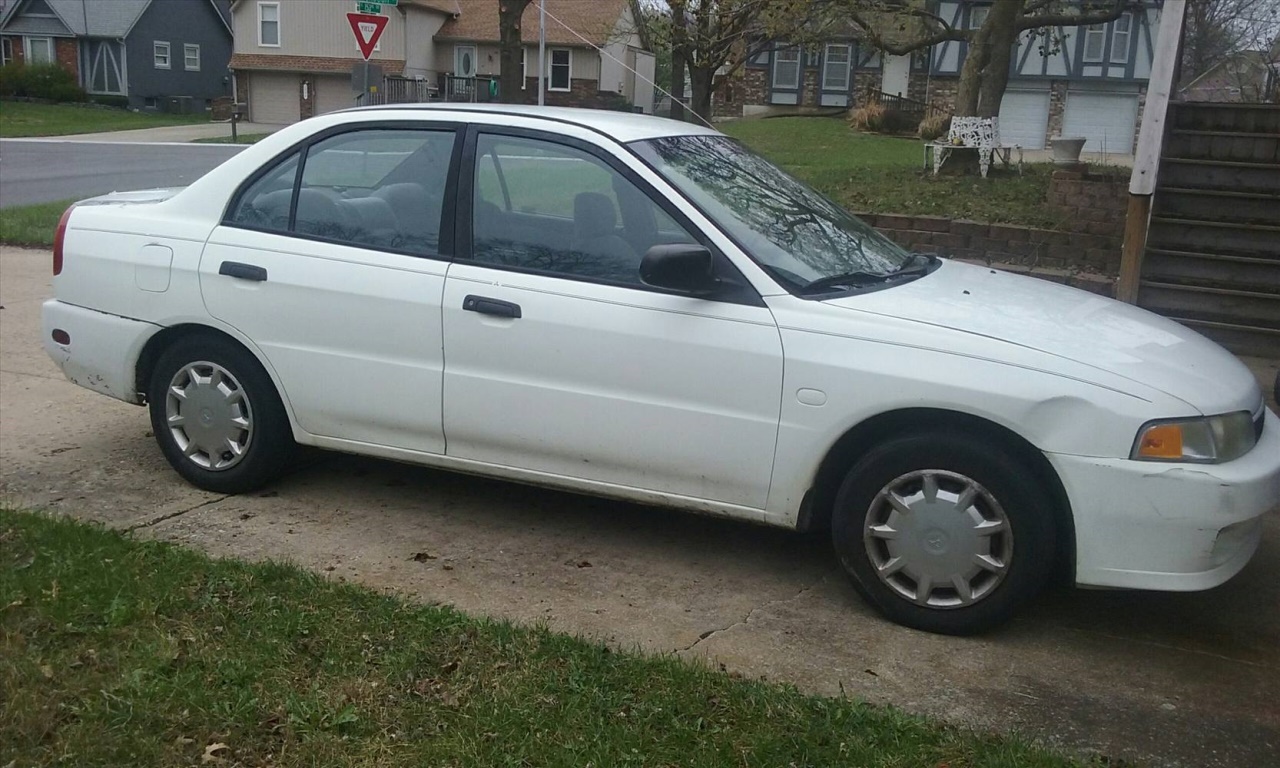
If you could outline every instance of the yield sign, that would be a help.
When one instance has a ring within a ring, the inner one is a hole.
[[[379,39],[389,20],[387,16],[357,13],[347,13],[346,15],[357,41],[361,54],[366,61],[370,58]]]

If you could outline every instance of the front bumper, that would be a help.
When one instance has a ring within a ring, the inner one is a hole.
[[[136,365],[145,343],[162,328],[153,324],[87,309],[55,300],[48,300],[42,306],[42,340],[45,350],[72,383],[129,403],[140,404],[136,379]],[[70,344],[60,344],[51,337],[55,328],[66,332],[70,338]]]
[[[1232,462],[1216,465],[1159,463],[1046,454],[1062,480],[1071,503],[1076,529],[1076,581],[1078,585],[1171,591],[1194,591],[1212,588],[1230,579],[1248,563],[1261,539],[1264,516],[1273,509],[1280,514],[1280,418],[1267,411],[1261,440],[1248,454]]]

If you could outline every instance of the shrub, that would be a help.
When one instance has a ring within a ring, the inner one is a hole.
[[[77,84],[75,75],[54,64],[27,65],[15,63],[0,67],[0,97],[40,99],[57,102],[82,102],[87,100],[87,93]]]
[[[850,126],[857,130],[867,132],[879,132],[884,126],[887,111],[880,103],[870,103],[864,105],[853,112],[850,119]]]
[[[921,139],[927,141],[934,141],[943,138],[949,133],[951,120],[951,116],[938,113],[936,113],[924,119],[920,124],[918,130],[918,134]]]

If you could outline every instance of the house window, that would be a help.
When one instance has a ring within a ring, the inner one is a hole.
[[[989,6],[977,6],[970,9],[968,29],[979,29],[985,22],[988,16],[989,10]]]
[[[258,3],[259,36],[258,45],[266,47],[280,47],[280,16],[279,3]]]
[[[200,71],[200,46],[197,44],[184,44],[184,69],[190,71]]]
[[[13,40],[10,38],[0,38],[0,66],[6,65],[10,63],[14,60],[13,47]]]
[[[806,66],[815,68],[819,66],[821,53],[819,48],[811,48],[806,53]]]
[[[775,89],[788,89],[793,90],[799,87],[801,52],[799,48],[782,48],[775,52],[772,84]]]
[[[29,65],[48,64],[54,63],[54,48],[52,38],[44,37],[25,37],[25,63]]]
[[[1085,31],[1083,59],[1086,62],[1099,62],[1103,61],[1106,32],[1105,25],[1100,24],[1087,27]]]
[[[849,91],[851,46],[847,44],[827,44],[825,51],[825,59],[822,90],[827,91],[835,91],[844,92]]]
[[[163,41],[155,41],[153,45],[153,52],[154,66],[158,69],[171,69],[170,43]]]
[[[1131,14],[1123,14],[1113,23],[1110,59],[1111,63],[1127,63],[1130,45],[1132,18]]]
[[[571,91],[571,51],[567,49],[551,49],[550,54],[550,75],[549,90],[558,91]]]

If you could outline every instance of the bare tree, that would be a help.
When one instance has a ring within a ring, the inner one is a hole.
[[[1056,43],[1055,30],[1059,27],[1100,24],[1113,21],[1128,10],[1141,8],[1141,3],[1134,0],[1086,0],[1075,2],[1064,0],[993,0],[981,24],[975,28],[957,28],[936,12],[936,5],[926,0],[841,0],[849,17],[873,46],[889,54],[904,55],[949,41],[966,41],[969,49],[961,69],[954,111],[955,115],[996,117],[1008,82],[1012,54],[1018,37],[1029,30],[1043,39],[1040,45],[1051,50]]]
[[[1244,100],[1263,100],[1269,96],[1266,92],[1268,82],[1280,77],[1280,4],[1274,0],[1188,0],[1182,53],[1180,85],[1185,86],[1218,65],[1224,65],[1223,74]]]
[[[506,103],[517,103],[523,100],[522,92],[523,78],[522,17],[531,0],[498,0],[499,8],[499,27],[500,49],[499,92],[501,100]]]

